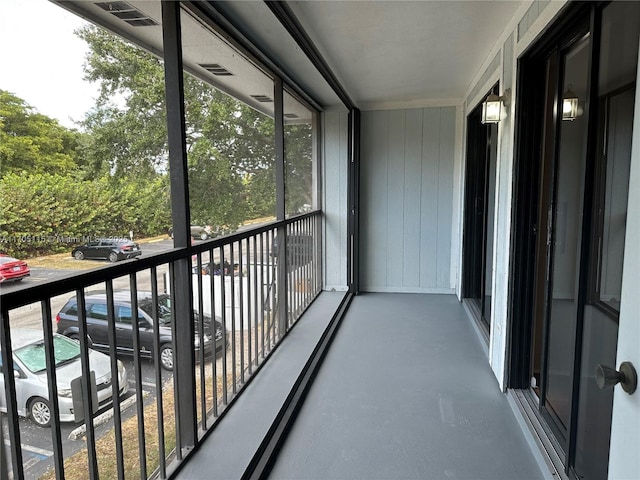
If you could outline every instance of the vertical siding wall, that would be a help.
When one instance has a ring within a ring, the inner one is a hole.
[[[341,112],[323,112],[322,119],[323,170],[322,176],[323,190],[323,208],[325,216],[325,226],[323,239],[324,261],[324,290],[347,291],[347,215],[348,211],[347,200],[348,142],[348,122],[347,113]]]
[[[361,132],[361,185],[360,248],[361,288],[366,291],[395,292],[453,293],[451,274],[453,199],[456,116],[456,107],[362,112]]]

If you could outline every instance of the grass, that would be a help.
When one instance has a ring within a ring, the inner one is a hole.
[[[138,441],[138,419],[135,415],[122,423],[122,441],[125,478],[140,478],[141,468]],[[159,466],[159,444],[157,403],[155,399],[144,408],[144,429],[147,476],[151,475]],[[113,428],[96,441],[96,456],[98,460],[98,472],[99,478],[109,479],[118,477],[116,452],[115,429]],[[176,447],[174,388],[172,383],[168,382],[162,392],[163,408],[163,424],[165,444],[165,455],[168,456]],[[87,448],[85,447],[64,460],[64,479],[69,480],[85,480],[87,476],[88,461]],[[40,480],[55,480],[56,474],[54,470],[50,470],[42,476]],[[217,399],[221,398],[223,388],[220,375],[217,375]],[[207,405],[213,405],[213,389],[206,389],[206,397]],[[205,381],[207,385],[213,385],[213,378],[210,371]],[[200,394],[200,382],[196,382],[196,394],[198,399]],[[231,383],[232,377],[227,375],[227,386]]]

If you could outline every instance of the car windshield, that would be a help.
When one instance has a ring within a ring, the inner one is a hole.
[[[171,323],[171,299],[169,295],[165,294],[158,295],[157,301],[159,321],[159,324],[167,324]],[[140,308],[148,315],[153,318],[152,303],[150,298],[149,301],[140,302]]]
[[[22,362],[27,369],[34,373],[40,372],[46,370],[46,361],[44,344],[43,340],[18,349],[14,352],[15,356]],[[62,336],[57,335],[53,337],[54,355],[56,366],[72,361],[80,356],[80,349],[79,344]]]

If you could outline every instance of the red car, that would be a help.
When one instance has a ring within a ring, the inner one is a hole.
[[[30,275],[30,271],[27,263],[21,260],[1,254],[0,255],[0,283],[11,281],[20,281],[25,277]]]

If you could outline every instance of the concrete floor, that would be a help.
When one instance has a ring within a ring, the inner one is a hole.
[[[355,298],[269,477],[275,479],[529,479],[549,478],[549,473],[541,470],[504,395],[499,389],[479,340],[463,308],[454,296],[410,294],[365,294]]]
[[[455,296],[412,294],[362,294],[354,299],[271,472],[271,479],[478,479],[507,480],[551,478],[549,472],[541,470],[505,395],[500,391],[472,322]],[[185,463],[177,479],[240,479],[343,295],[325,292],[314,303],[212,433]]]

